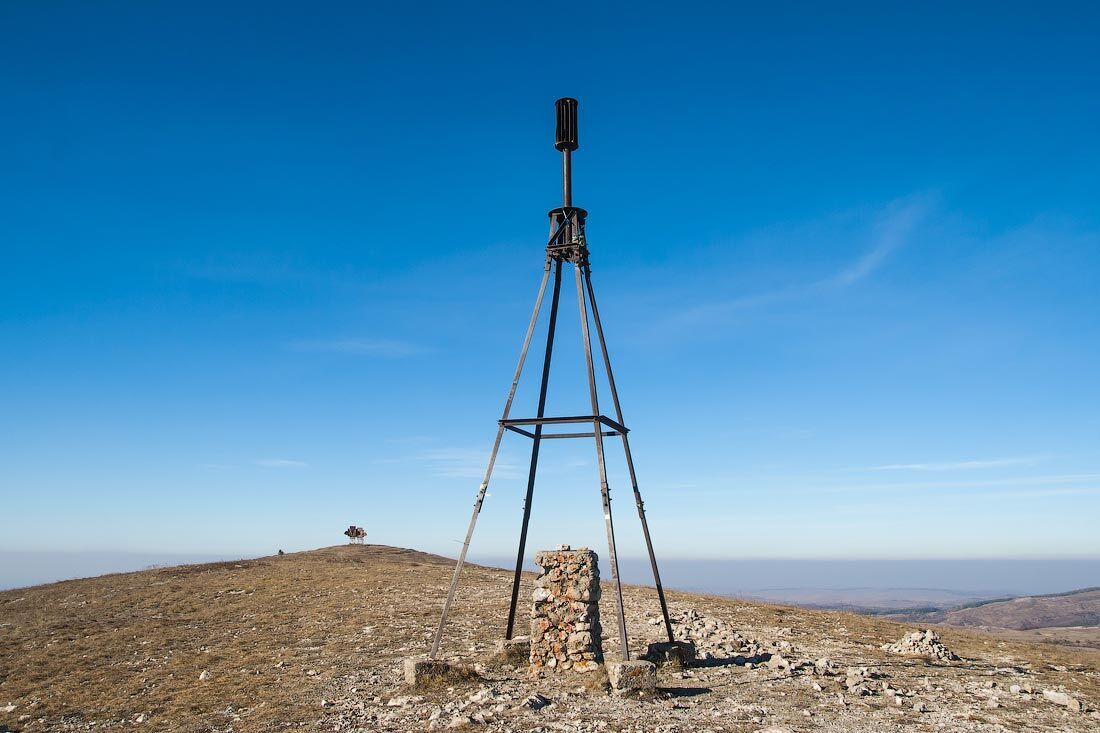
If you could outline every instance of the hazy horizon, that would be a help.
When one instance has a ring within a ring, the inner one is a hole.
[[[928,605],[948,606],[1012,595],[1034,595],[1063,592],[1100,585],[1100,558],[932,559],[833,559],[751,558],[703,559],[665,558],[660,565],[663,583],[669,589],[809,605],[907,608]],[[128,572],[163,566],[250,559],[257,556],[239,553],[182,553],[55,550],[35,552],[0,550],[0,590],[119,572]],[[620,572],[624,582],[652,586],[651,570],[645,557],[620,557]],[[474,555],[471,562],[510,569],[515,561],[501,556]],[[601,553],[601,571],[606,579],[609,573]],[[536,570],[530,562],[524,569]]]

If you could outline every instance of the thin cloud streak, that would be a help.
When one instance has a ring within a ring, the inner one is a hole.
[[[891,464],[869,467],[860,470],[873,471],[949,471],[996,468],[1008,466],[1035,465],[1042,460],[1038,457],[1019,457],[985,460],[974,460],[954,462],[929,463]]]
[[[1082,487],[1080,488],[1060,488],[1043,490],[1004,492],[998,492],[982,495],[986,497],[1009,498],[1038,498],[1056,496],[1095,495],[1100,493],[1100,488],[1095,487],[1087,488]]]
[[[832,275],[809,283],[797,284],[767,292],[742,296],[722,301],[707,303],[682,310],[669,316],[660,325],[669,330],[699,324],[726,317],[738,311],[818,296],[828,292],[845,289],[867,278],[879,270],[892,253],[903,247],[911,240],[914,230],[928,215],[932,208],[932,196],[924,194],[917,194],[891,203],[873,225],[870,237],[872,244],[864,254]]]
[[[420,457],[425,461],[433,464],[433,474],[440,477],[483,480],[487,465],[488,451],[458,448],[441,448],[424,452]],[[509,462],[503,456],[498,455],[493,471],[492,480],[512,480],[520,477],[519,467]]]
[[[936,481],[932,482],[915,482],[823,484],[814,479],[807,479],[805,483],[799,484],[792,478],[786,486],[764,485],[765,481],[754,481],[750,479],[739,479],[738,486],[722,489],[709,489],[689,490],[678,494],[680,498],[701,497],[737,497],[749,495],[773,495],[777,493],[844,493],[868,491],[879,492],[895,492],[913,491],[930,492],[972,489],[974,495],[994,495],[995,492],[984,492],[980,490],[1004,488],[1100,482],[1100,473],[1050,475],[1000,479]],[[663,490],[663,485],[654,487]]]
[[[288,346],[291,350],[305,352],[318,352],[352,354],[360,354],[384,357],[405,357],[430,353],[432,349],[416,344],[399,340],[368,338],[342,338],[326,340],[302,340],[291,342]]]
[[[820,282],[817,286],[841,288],[850,286],[874,273],[892,253],[906,244],[911,237],[913,230],[927,214],[930,207],[927,197],[919,196],[893,203],[875,225],[875,232],[873,236],[874,246],[854,263],[831,278]]]
[[[252,462],[253,465],[265,468],[286,469],[295,469],[306,468],[310,464],[300,461],[285,459],[257,459]]]

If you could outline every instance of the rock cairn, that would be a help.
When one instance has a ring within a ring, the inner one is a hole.
[[[535,561],[543,570],[537,580],[533,598],[531,626],[530,661],[532,671],[552,670],[595,671],[603,660],[599,606],[600,590],[597,554],[586,548],[571,549],[568,545],[559,545],[557,550],[536,552]]]
[[[693,643],[700,660],[731,660],[738,657],[743,657],[742,663],[746,660],[759,660],[766,651],[765,646],[758,641],[743,635],[723,620],[704,615],[694,609],[689,609],[679,612],[673,612],[670,617],[674,638]],[[660,616],[647,620],[651,625],[660,626],[663,622]]]
[[[907,635],[893,644],[886,644],[881,647],[884,651],[900,655],[925,657],[942,661],[955,661],[960,658],[949,650],[940,640],[938,636],[932,629],[921,631],[917,631]]]

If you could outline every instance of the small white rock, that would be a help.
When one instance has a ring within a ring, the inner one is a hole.
[[[1074,711],[1081,711],[1081,703],[1075,698],[1067,693],[1051,690],[1043,690],[1043,697],[1051,703],[1062,706]]]

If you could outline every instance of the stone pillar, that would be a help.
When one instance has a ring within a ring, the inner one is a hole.
[[[543,570],[536,582],[532,607],[530,661],[532,672],[545,670],[586,672],[595,671],[603,661],[603,655],[598,603],[600,590],[597,554],[585,548],[573,550],[567,545],[560,545],[556,551],[541,551],[535,554],[535,561]]]

